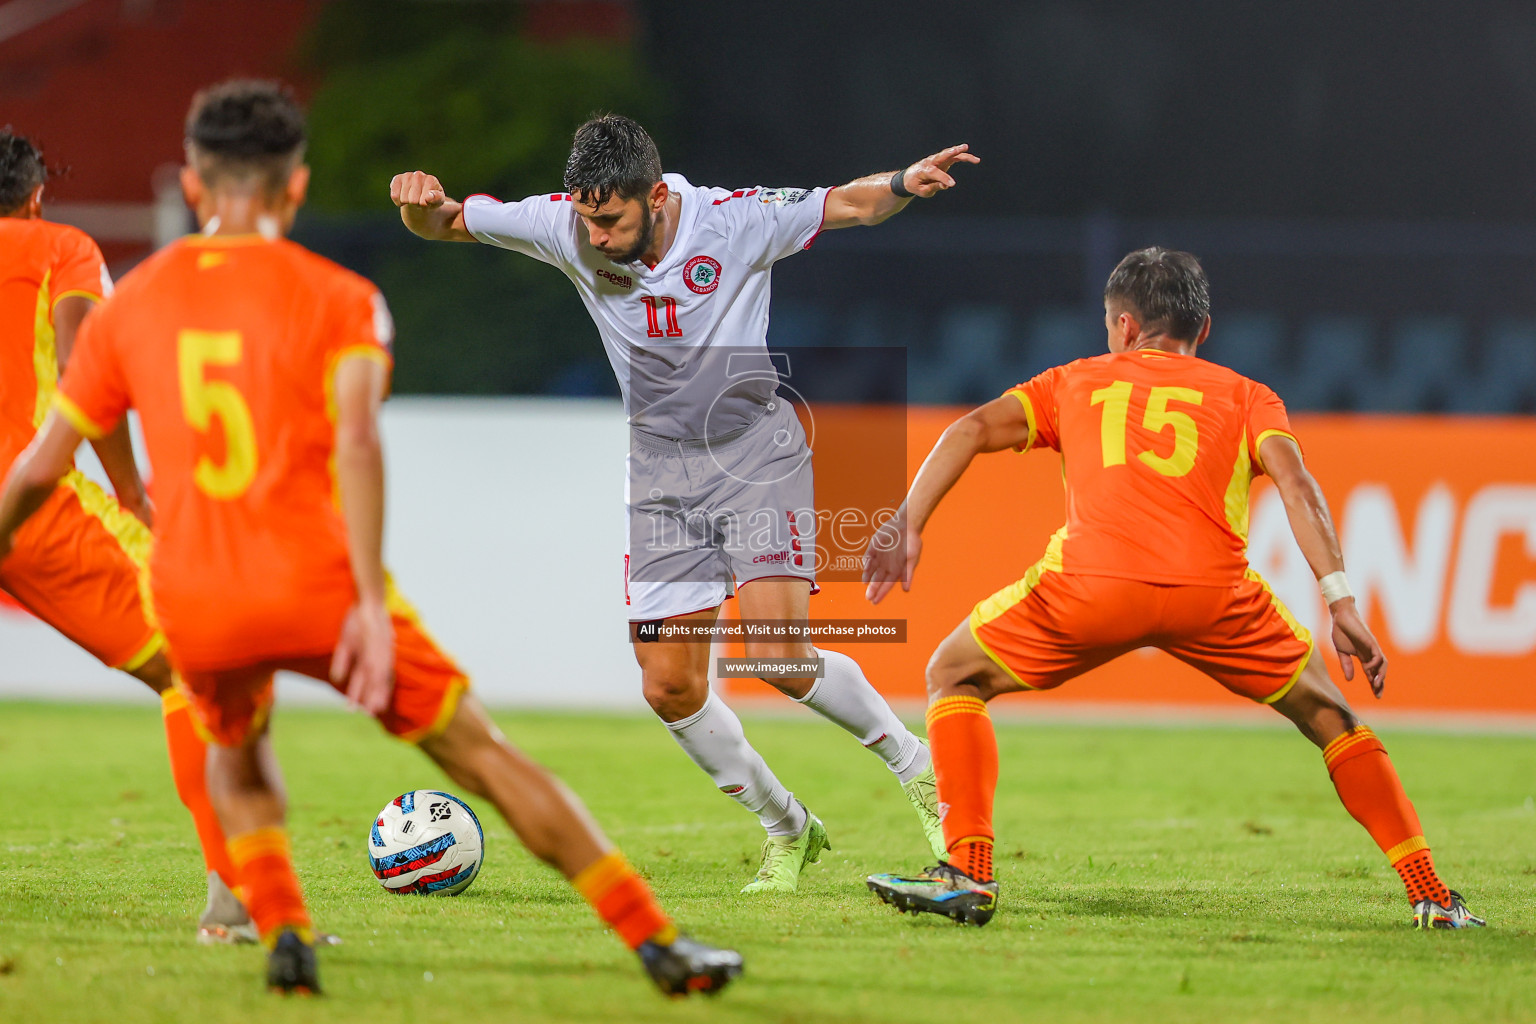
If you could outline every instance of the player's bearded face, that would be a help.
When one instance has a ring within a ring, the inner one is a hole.
[[[633,242],[628,249],[616,255],[607,256],[611,261],[620,264],[626,264],[639,260],[650,245],[654,228],[654,216],[649,204],[643,200],[638,203],[640,210],[640,222]]]
[[[601,207],[591,208],[577,201],[577,210],[587,225],[589,243],[611,261],[617,264],[628,264],[641,258],[651,244],[655,228],[655,216],[645,198],[625,200],[613,197]]]

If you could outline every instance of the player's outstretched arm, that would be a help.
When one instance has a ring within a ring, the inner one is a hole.
[[[111,433],[91,443],[111,483],[120,504],[147,526],[153,526],[153,509],[135,460],[127,420],[123,419]],[[54,309],[55,347],[58,370],[61,377],[73,350],[74,342],[81,323],[95,303],[93,299],[78,295],[67,295],[56,303]]]
[[[56,412],[50,412],[39,431],[27,448],[14,462],[0,493],[0,561],[10,553],[14,533],[43,505],[72,465],[74,455],[83,438],[73,426]]]
[[[1383,692],[1387,662],[1383,650],[1360,615],[1343,579],[1344,564],[1335,526],[1320,486],[1305,466],[1299,447],[1288,437],[1273,434],[1262,442],[1259,452],[1265,472],[1273,479],[1284,503],[1291,529],[1304,556],[1323,587],[1333,621],[1332,637],[1346,680],[1354,679],[1354,660],[1358,661],[1377,699]]]
[[[335,465],[342,513],[347,528],[349,557],[359,599],[347,616],[331,667],[332,680],[343,686],[350,702],[376,715],[388,707],[393,691],[394,638],[386,598],[386,576],[382,559],[384,512],[384,464],[377,417],[387,384],[387,367],[374,359],[356,356],[342,360],[335,375],[336,420]]]
[[[900,171],[882,172],[865,177],[831,190],[826,199],[823,229],[832,229],[879,224],[901,210],[914,197],[927,198],[954,186],[956,182],[949,172],[957,162],[980,163],[979,158],[969,152],[967,143],[948,148],[914,163]],[[895,190],[898,184],[905,192],[904,196]]]
[[[920,468],[906,498],[895,517],[875,532],[865,552],[863,576],[868,601],[877,604],[900,582],[903,590],[909,590],[921,552],[923,528],[942,499],[960,478],[976,455],[1026,445],[1030,438],[1030,425],[1023,404],[1012,395],[1004,395],[962,417],[947,428]]]
[[[390,184],[390,198],[400,210],[402,220],[406,227],[414,233],[430,240],[473,242],[478,240],[464,227],[463,204],[447,197],[445,189],[435,176],[422,171],[413,171],[395,175]]]

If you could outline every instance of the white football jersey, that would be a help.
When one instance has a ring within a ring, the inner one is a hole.
[[[559,268],[571,279],[597,326],[634,427],[665,438],[704,439],[740,431],[758,419],[777,385],[766,350],[772,264],[811,245],[822,227],[827,189],[724,189],[692,186],[681,174],[665,174],[664,181],[681,199],[680,221],[670,250],[654,268],[640,262],[616,265],[592,247],[568,194],[540,195],[507,204],[481,194],[464,200],[465,227],[480,241],[518,251]]]

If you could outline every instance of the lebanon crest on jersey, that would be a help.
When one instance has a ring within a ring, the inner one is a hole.
[[[718,287],[721,264],[708,255],[697,255],[686,262],[684,269],[685,283],[689,289],[698,294],[709,294]]]

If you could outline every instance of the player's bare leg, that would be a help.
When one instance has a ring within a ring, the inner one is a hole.
[[[208,899],[198,922],[198,941],[205,944],[257,942],[256,928],[237,893],[238,884],[220,823],[208,794],[206,779],[206,745],[193,724],[191,709],[185,697],[175,690],[173,671],[162,650],[128,673],[145,684],[160,697],[170,763],[177,794],[193,818],[205,860]]]
[[[814,862],[828,845],[821,825],[776,777],[759,753],[748,743],[738,716],[710,689],[708,677],[709,642],[639,642],[637,626],[631,625],[632,646],[641,669],[643,691],[648,703],[695,764],[708,774],[719,790],[756,815],[767,833],[763,849],[763,868],[743,892],[792,891],[805,864]],[[716,620],[718,607],[669,619],[707,626]]]
[[[572,879],[604,857],[613,847],[576,797],[552,775],[512,745],[491,722],[474,696],[465,694],[444,732],[420,742],[420,746],[460,787],[493,803],[530,853]]]
[[[878,756],[893,773],[917,812],[932,852],[941,857],[943,848],[931,760],[927,746],[901,722],[886,700],[874,689],[855,660],[842,652],[820,649],[805,641],[746,641],[745,652],[748,658],[822,659],[822,677],[764,677],[764,681],[853,735],[864,747]],[[778,577],[753,580],[737,590],[742,618],[803,622],[809,615],[810,582],[798,577]]]
[[[1458,893],[1446,887],[1436,873],[1431,853],[1416,813],[1382,744],[1370,729],[1358,720],[1327,671],[1324,660],[1314,649],[1294,686],[1272,705],[1295,724],[1306,737],[1322,750],[1327,769],[1345,809],[1370,833],[1404,883],[1413,911],[1413,925],[1418,928],[1454,928],[1483,925],[1487,922],[1470,914]]]
[[[998,775],[997,745],[985,703],[998,695],[1024,688],[988,656],[972,636],[968,622],[962,622],[940,645],[931,658],[926,673],[929,703],[926,719],[936,778],[946,854],[936,866],[912,876],[886,874],[869,876],[866,885],[884,901],[904,911],[934,913],[962,923],[985,925],[995,912],[998,887],[993,870],[993,805]]]
[[[472,695],[464,695],[443,733],[421,741],[420,746],[461,788],[492,802],[529,851],[563,874],[632,950],[636,951],[653,979],[669,996],[717,990],[741,973],[741,957],[732,950],[713,949],[680,935],[647,886],[591,818],[581,801],[550,773],[509,743]]]
[[[269,954],[267,983],[272,990],[287,993],[311,994],[320,992],[314,946],[316,937],[293,867],[285,823],[287,800],[280,769],[272,750],[265,721],[233,746],[211,745],[208,753],[207,786],[228,839],[228,847],[245,892],[249,910]]]
[[[643,642],[638,639],[638,624],[631,623],[631,643],[642,674],[642,690],[647,703],[662,721],[670,725],[698,713],[703,707],[709,695],[708,664],[711,648],[710,643]],[[689,614],[670,617],[666,621],[701,626],[712,624],[719,615],[717,607]]]

